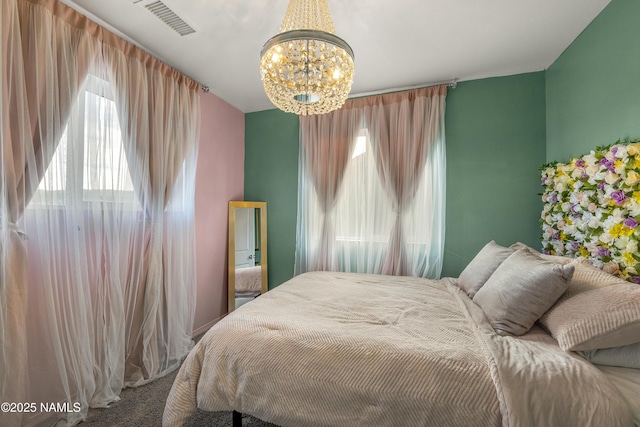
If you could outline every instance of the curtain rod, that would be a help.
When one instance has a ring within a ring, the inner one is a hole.
[[[453,89],[455,89],[457,85],[458,80],[455,78],[448,81],[444,81],[436,83],[429,83],[411,86],[402,87],[387,89],[376,91],[364,92],[352,94],[349,95],[348,99],[368,96],[379,95],[384,94],[403,91],[414,89],[424,88],[425,87],[436,86],[444,84]]]
[[[121,31],[81,6],[74,2],[72,6],[63,1],[62,3],[67,7],[84,16],[98,25],[136,47],[148,54],[169,67],[183,75],[197,84],[203,92],[208,93],[210,90],[208,85],[204,84],[188,75],[174,66],[169,64],[157,54],[150,50],[144,47],[139,43]],[[138,0],[133,2],[137,3],[142,0]]]

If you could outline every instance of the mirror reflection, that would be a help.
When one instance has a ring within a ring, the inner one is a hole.
[[[267,237],[266,202],[230,201],[229,206],[229,224],[228,267],[229,271],[228,278],[228,308],[230,312],[260,295],[268,290],[267,275]]]

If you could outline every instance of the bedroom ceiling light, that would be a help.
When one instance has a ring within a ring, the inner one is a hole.
[[[279,34],[268,40],[261,50],[260,69],[265,92],[274,105],[285,112],[290,112],[300,115],[323,114],[339,108],[343,105],[350,92],[354,74],[354,56],[351,47],[341,38],[335,35],[335,30],[326,0],[290,0]]]

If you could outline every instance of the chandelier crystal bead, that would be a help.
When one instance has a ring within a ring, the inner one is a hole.
[[[339,108],[344,104],[350,92],[354,74],[354,56],[351,47],[342,39],[336,35],[326,0],[290,0],[279,34],[267,41],[261,50],[260,69],[265,92],[274,105],[284,111],[300,115],[323,114]]]

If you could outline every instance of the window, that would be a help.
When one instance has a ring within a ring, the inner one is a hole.
[[[356,141],[355,147],[352,155],[352,159],[354,159],[364,154],[367,150],[367,146],[368,140],[366,130],[362,130]]]
[[[367,129],[363,129],[355,142],[352,155],[347,165],[336,205],[336,241],[357,241],[382,242],[387,241],[393,222],[392,213],[392,208],[378,175],[376,163]]]
[[[135,210],[141,209],[136,196],[123,143],[122,136],[114,99],[109,82],[96,76],[90,75],[79,95],[63,134],[45,174],[29,206],[37,207],[96,202],[113,203],[122,203]]]
[[[388,249],[389,239],[398,218],[393,201],[393,192],[385,187],[380,177],[381,173],[367,129],[363,129],[355,142],[345,173],[336,203],[334,216],[336,251],[339,268],[343,271],[375,273],[379,272]],[[433,234],[433,224],[425,219],[425,212],[433,211],[433,196],[431,190],[432,175],[426,172],[421,175],[413,202],[403,210],[402,215],[404,250],[408,257],[413,260],[411,265],[415,266],[415,272],[422,272],[427,270],[430,243],[429,239]]]

